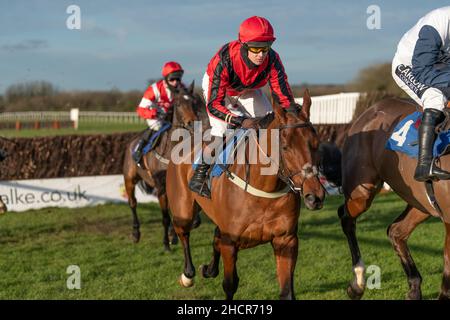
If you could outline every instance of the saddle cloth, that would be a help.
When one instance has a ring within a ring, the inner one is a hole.
[[[395,128],[391,136],[385,144],[386,149],[404,153],[413,158],[418,158],[418,130],[421,120],[422,113],[417,111],[401,120]],[[433,149],[433,157],[437,157],[445,153],[450,142],[450,131],[443,131],[438,134]]]
[[[165,122],[158,131],[157,131],[153,133],[145,147],[143,149],[143,155],[147,154],[150,151],[155,147],[158,141],[160,136],[165,132],[171,128],[171,124],[169,122]]]

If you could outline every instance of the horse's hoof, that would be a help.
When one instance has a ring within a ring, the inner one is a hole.
[[[420,291],[411,291],[407,294],[406,299],[407,300],[422,300],[422,296]]]
[[[209,266],[204,264],[203,264],[199,267],[199,271],[203,278],[213,278],[217,277],[218,273],[218,271],[208,272]]]
[[[141,236],[140,232],[133,232],[132,235],[132,239],[134,243],[138,243],[140,240],[140,236]]]
[[[175,233],[175,235],[173,235],[169,243],[171,244],[169,245],[176,245],[178,242],[178,237]]]
[[[450,300],[450,292],[446,293],[441,292],[438,297],[438,300]]]
[[[164,251],[166,252],[170,252],[171,250],[170,245],[168,244],[164,244]]]
[[[181,286],[186,288],[191,287],[194,285],[194,281],[193,277],[192,279],[185,276],[184,273],[182,273],[179,279],[179,282]]]
[[[350,284],[347,289],[347,294],[351,300],[360,300],[362,297],[364,293],[364,289],[359,288],[359,287],[352,284]]]

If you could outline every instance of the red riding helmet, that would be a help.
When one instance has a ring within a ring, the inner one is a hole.
[[[168,76],[170,74],[176,72],[178,72],[182,74],[184,73],[184,71],[179,63],[172,61],[165,63],[162,69],[162,75],[164,78]]]
[[[275,41],[274,32],[273,28],[269,21],[262,17],[257,16],[253,16],[243,21],[240,26],[239,31],[239,41],[243,43],[254,42],[271,42]]]

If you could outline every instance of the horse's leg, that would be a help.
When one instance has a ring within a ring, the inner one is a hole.
[[[180,277],[179,282],[184,287],[191,287],[194,283],[195,269],[192,260],[190,249],[189,236],[190,238],[190,232],[192,229],[192,222],[193,218],[196,213],[197,209],[195,202],[193,202],[191,209],[186,211],[184,217],[189,217],[189,219],[181,218],[177,216],[174,216],[173,221],[173,225],[178,236],[181,242],[183,247],[185,264],[184,265],[184,271]]]
[[[182,231],[178,231],[176,225],[174,230],[176,230],[183,247],[185,265],[184,263],[184,270],[179,279],[179,283],[184,287],[191,287],[194,283],[195,272],[195,268],[193,264],[192,259],[190,248],[190,241],[189,243],[190,232]]]
[[[195,214],[193,220],[193,224],[192,228],[194,229],[199,227],[201,225],[200,210],[197,210]]]
[[[293,234],[293,235],[285,237],[277,237],[272,240],[272,244],[276,258],[277,268],[277,276],[281,291],[280,294],[280,299],[285,300],[295,300],[294,287],[294,272],[297,259],[298,251],[298,239],[297,234]]]
[[[128,196],[128,203],[130,208],[132,212],[133,224],[132,238],[134,243],[138,243],[140,239],[141,234],[140,233],[140,224],[138,216],[136,211],[137,205],[137,201],[135,195],[135,190],[136,182],[130,177],[125,177],[125,186],[126,192]]]
[[[163,242],[164,248],[166,251],[170,251],[169,236],[169,227],[171,223],[171,219],[169,213],[167,197],[166,193],[159,195],[158,198],[161,210],[162,216],[162,221],[164,229]]]
[[[343,231],[346,236],[351,253],[354,277],[352,281],[347,289],[347,293],[351,299],[356,300],[361,299],[365,289],[365,281],[364,277],[365,267],[363,260],[362,260],[356,235],[356,218],[369,208],[375,196],[381,187],[381,183],[364,183],[356,186],[349,197],[346,197],[345,203],[338,210],[338,215],[341,221],[341,226]]]
[[[215,228],[213,243],[213,253],[211,262],[207,265],[201,265],[199,269],[201,274],[204,278],[216,278],[219,272],[220,250],[219,244],[220,242],[220,231],[218,227]]]
[[[422,299],[421,290],[421,286],[422,278],[414,262],[407,245],[407,240],[409,236],[418,225],[429,217],[429,215],[417,209],[410,206],[407,206],[403,212],[388,228],[387,232],[393,247],[400,259],[404,270],[408,278],[409,290],[407,297],[410,300]]]
[[[226,300],[232,300],[234,295],[237,290],[239,282],[236,266],[238,249],[236,248],[235,244],[230,241],[224,241],[223,238],[220,241],[220,253],[223,259],[224,277],[223,283],[222,285],[226,295]]]
[[[443,278],[441,287],[441,291],[439,295],[439,300],[450,300],[450,224],[448,223],[443,223],[445,224],[446,234],[445,238],[444,257],[444,267]]]
[[[178,242],[178,237],[175,231],[173,226],[172,221],[170,221],[169,228],[169,244],[174,245],[176,245]]]
[[[7,208],[6,206],[0,198],[0,214],[6,213],[7,212]]]

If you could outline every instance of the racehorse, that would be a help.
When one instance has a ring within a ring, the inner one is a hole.
[[[365,269],[356,237],[356,219],[369,208],[375,196],[385,181],[407,203],[406,208],[388,228],[387,233],[395,251],[399,257],[408,280],[409,288],[406,299],[421,299],[421,286],[422,278],[412,257],[407,244],[407,239],[417,226],[431,216],[440,217],[446,229],[444,256],[444,270],[442,284],[439,299],[450,299],[450,200],[448,196],[450,188],[450,182],[446,181],[433,182],[434,190],[439,207],[443,209],[442,215],[428,199],[424,182],[418,182],[413,178],[417,160],[409,157],[405,154],[386,149],[385,145],[399,121],[409,114],[414,112],[418,106],[406,100],[395,98],[390,98],[379,101],[366,110],[354,123],[349,130],[342,151],[342,186],[345,199],[345,203],[339,207],[338,212],[341,222],[342,229],[347,238],[351,253],[354,277],[347,289],[348,296],[353,299],[360,299],[364,293],[365,285],[364,273]],[[450,158],[448,154],[440,158],[441,167],[447,170],[450,168]]]
[[[143,180],[148,189],[154,189],[158,198],[161,210],[164,229],[163,243],[165,250],[170,250],[170,243],[175,244],[178,240],[176,235],[172,229],[171,238],[169,242],[169,230],[171,227],[171,222],[165,189],[165,180],[167,165],[168,165],[171,151],[174,144],[171,140],[171,135],[173,131],[180,127],[192,131],[194,127],[194,121],[198,120],[196,110],[203,108],[203,103],[201,99],[198,95],[193,93],[194,85],[193,81],[188,89],[184,88],[172,90],[173,98],[172,124],[170,129],[161,134],[159,144],[151,151],[146,154],[141,161],[144,165],[142,167],[137,165],[132,156],[133,151],[139,139],[139,136],[135,138],[127,145],[124,160],[123,172],[126,192],[128,196],[128,202],[132,212],[133,224],[132,238],[135,243],[139,242],[140,238],[140,222],[136,211],[137,203],[135,195],[135,188],[137,183]]]
[[[303,109],[296,112],[287,112],[277,104],[273,106],[274,112],[259,120],[259,126],[268,130],[260,130],[259,141],[267,141],[267,147],[271,145],[272,130],[279,132],[278,141],[280,147],[279,162],[275,172],[269,175],[260,175],[261,170],[264,166],[259,159],[256,164],[230,164],[227,173],[213,179],[211,186],[211,200],[190,191],[188,183],[193,173],[192,165],[188,163],[175,164],[171,161],[167,170],[167,193],[175,230],[183,245],[185,262],[184,269],[179,280],[182,286],[188,287],[193,285],[195,270],[191,257],[189,239],[194,216],[200,208],[206,213],[216,226],[213,244],[213,255],[210,264],[200,268],[201,274],[206,278],[218,276],[220,255],[223,259],[224,275],[223,287],[227,299],[232,299],[237,290],[239,281],[236,265],[238,250],[252,247],[269,242],[273,247],[277,265],[277,276],[281,292],[280,299],[295,299],[293,280],[298,251],[298,240],[297,233],[301,196],[303,196],[307,208],[314,210],[321,209],[325,194],[318,178],[316,165],[319,141],[316,133],[309,119],[311,100],[308,92],[305,92]],[[228,178],[228,174],[232,174],[236,177],[248,177],[247,191],[237,186]],[[251,194],[248,190],[259,190],[264,196]],[[190,152],[190,160],[194,160],[194,152]],[[273,153],[268,151],[267,156],[273,159]],[[245,151],[248,153],[248,144]]]

